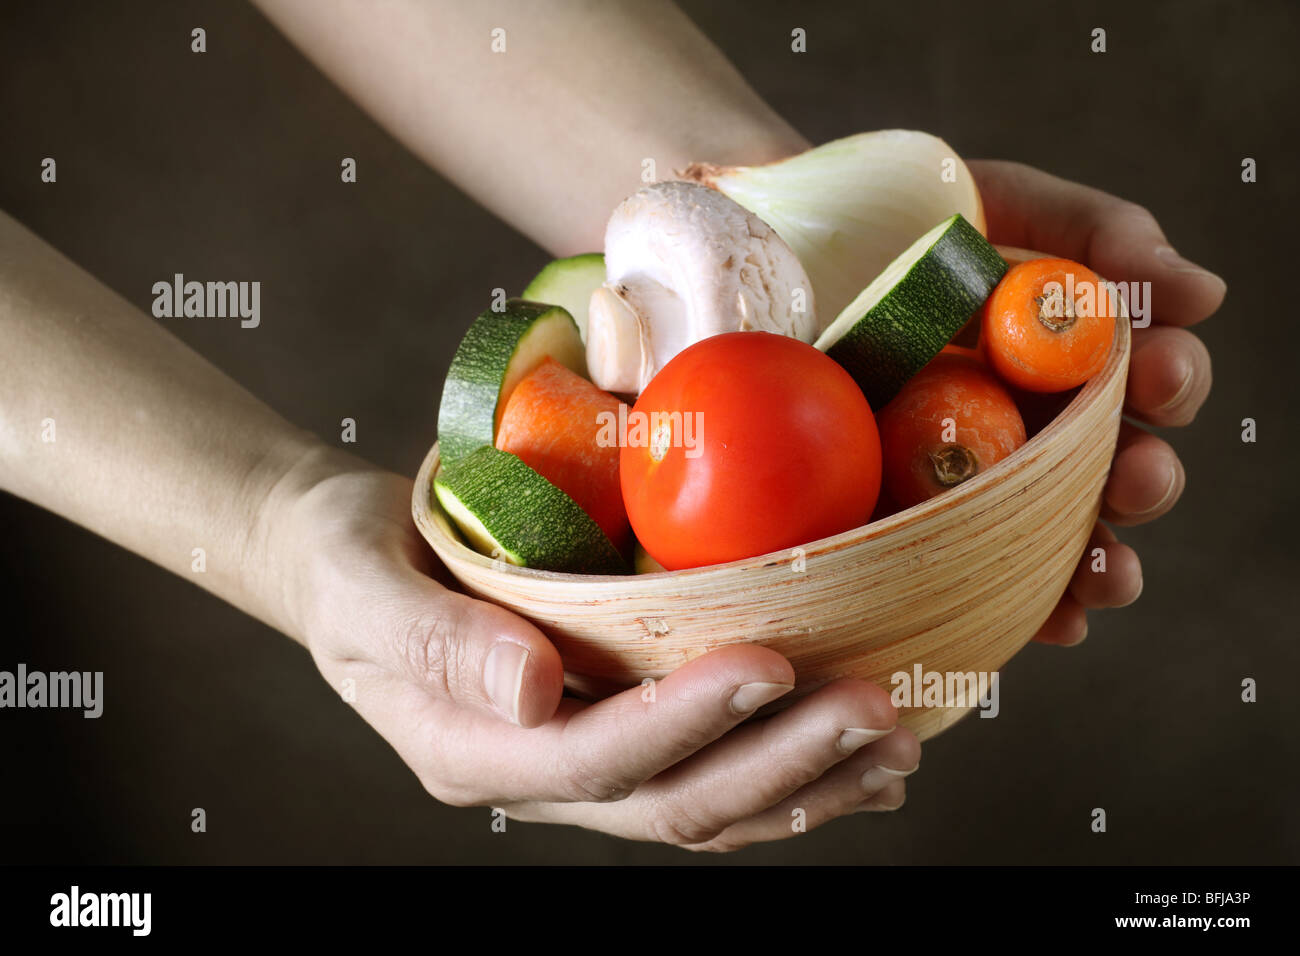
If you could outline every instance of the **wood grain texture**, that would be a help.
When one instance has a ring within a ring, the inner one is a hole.
[[[749,642],[770,646],[791,660],[799,683],[782,707],[830,680],[847,676],[873,681],[890,690],[890,675],[919,663],[924,671],[997,671],[1032,638],[1065,590],[1095,523],[1118,432],[1128,371],[1130,332],[1126,314],[1119,322],[1106,368],[1080,391],[1061,414],[1013,455],[947,493],[872,524],[792,550],[705,568],[631,576],[571,575],[517,568],[476,553],[463,544],[430,493],[439,458],[435,443],[417,475],[412,504],[414,520],[430,545],[468,592],[513,610],[537,624],[554,641],[564,660],[568,687],[582,696],[596,697],[665,675],[692,658],[727,644]],[[967,708],[904,708],[900,720],[924,740],[970,713]],[[1009,264],[1041,256],[1022,250],[1000,249]]]

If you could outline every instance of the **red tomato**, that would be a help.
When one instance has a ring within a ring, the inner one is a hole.
[[[669,570],[727,562],[791,548],[866,524],[879,494],[881,475],[880,443],[872,411],[856,383],[837,363],[812,346],[791,338],[764,332],[736,332],[709,337],[680,352],[649,383],[630,413],[620,464],[621,487],[632,527],[645,550]]]

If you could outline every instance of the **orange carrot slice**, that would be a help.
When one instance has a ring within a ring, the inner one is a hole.
[[[624,551],[630,543],[630,527],[622,496],[619,474],[620,450],[616,441],[603,440],[616,433],[613,428],[602,428],[602,413],[609,413],[616,422],[621,401],[549,357],[516,385],[507,402],[497,431],[496,448],[516,455],[571,498],[599,525],[616,547]]]

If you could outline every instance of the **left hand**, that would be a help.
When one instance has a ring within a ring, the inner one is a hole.
[[[789,693],[796,680],[791,663],[771,648],[741,643],[697,657],[656,682],[651,699],[640,684],[595,703],[562,697],[563,667],[559,652],[536,626],[505,609],[444,587],[434,577],[450,581],[410,518],[412,482],[337,453],[321,452],[301,477],[292,474],[263,516],[273,593],[281,594],[287,631],[307,646],[323,676],[397,752],[432,796],[448,805],[497,807],[513,820],[575,825],[623,837],[716,852],[796,836],[795,816],[809,829],[852,812],[896,810],[905,800],[905,780],[920,764],[920,741],[898,722],[888,691],[853,678],[832,681],[771,717],[745,722],[759,707]]]
[[[1151,326],[1132,330],[1132,349],[1124,412],[1129,418],[1160,427],[1189,425],[1208,396],[1212,382],[1209,350],[1186,328],[1211,316],[1223,301],[1227,286],[1221,278],[1177,256],[1151,213],[1136,204],[1015,162],[981,160],[968,163],[982,194],[990,241],[1047,253],[1086,264],[1106,280],[1151,282]],[[1135,601],[1143,589],[1139,556],[1099,520],[1065,594],[1034,639],[1043,643],[1069,646],[1081,642],[1087,635],[1086,610],[1124,606]],[[1172,509],[1185,487],[1185,473],[1171,445],[1152,434],[1124,420],[1102,501],[1101,518],[1114,525],[1131,526],[1156,519]],[[1106,574],[1091,572],[1093,548],[1106,549]]]

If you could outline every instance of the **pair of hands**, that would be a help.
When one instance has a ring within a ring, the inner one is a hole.
[[[500,608],[439,585],[440,569],[410,520],[411,481],[356,463],[314,483],[269,518],[294,627],[326,678],[394,748],[434,797],[453,806],[499,806],[511,819],[579,825],[632,839],[660,841],[693,849],[726,850],[794,835],[792,811],[802,807],[807,829],[848,813],[897,809],[905,798],[904,778],[919,766],[920,743],[902,727],[884,689],[858,680],[836,681],[772,717],[738,726],[759,707],[793,689],[794,674],[788,661],[770,649],[743,644],[715,651],[685,665],[658,683],[654,703],[643,702],[640,686],[590,705],[564,697],[561,658],[540,630]],[[1015,163],[971,162],[982,192],[991,240],[1080,260],[1108,279],[1152,282],[1153,325],[1134,331],[1125,414],[1158,427],[1189,424],[1210,391],[1210,357],[1201,342],[1184,328],[1212,315],[1226,293],[1223,281],[1174,254],[1154,218],[1140,207]],[[1184,488],[1185,472],[1169,444],[1125,421],[1103,498],[1102,519],[1119,526],[1148,522],[1171,509]],[[1087,634],[1086,610],[1127,605],[1141,594],[1142,576],[1137,554],[1099,522],[1086,552],[1105,548],[1107,574],[1092,574],[1085,560],[1035,640],[1060,645],[1078,644]]]

